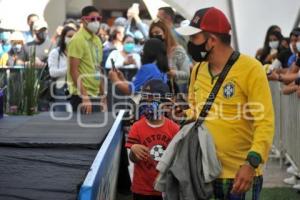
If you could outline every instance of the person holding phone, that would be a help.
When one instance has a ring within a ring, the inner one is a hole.
[[[134,39],[132,35],[125,35],[125,36],[123,40],[123,48],[121,51],[117,50],[112,51],[109,55],[107,61],[106,59],[105,68],[107,69],[111,69],[112,67],[111,59],[113,59],[115,63],[115,67],[118,68],[129,69],[140,68],[141,64],[141,58],[139,54],[133,52],[135,47]]]
[[[135,76],[134,81],[128,82],[125,77],[123,73],[119,70],[109,70],[109,77],[113,84],[115,84],[115,87],[122,92],[122,94],[128,95],[139,92],[144,84],[148,81],[153,79],[157,79],[161,80],[165,83],[167,83],[167,72],[169,71],[167,55],[165,46],[163,42],[156,38],[152,38],[147,40],[145,44],[143,49],[143,53],[141,61],[142,61],[142,65]]]

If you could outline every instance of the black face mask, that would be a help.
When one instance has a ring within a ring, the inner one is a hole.
[[[44,31],[36,33],[36,36],[38,40],[42,43],[46,40],[47,36],[47,33]]]
[[[151,39],[152,38],[155,38],[161,40],[163,43],[164,41],[164,40],[162,36],[163,35],[152,35]]]
[[[207,51],[205,48],[206,44],[208,40],[205,41],[205,42],[199,45],[196,45],[191,42],[188,42],[188,52],[191,56],[194,61],[199,62],[207,61],[208,57],[209,54],[211,50]]]

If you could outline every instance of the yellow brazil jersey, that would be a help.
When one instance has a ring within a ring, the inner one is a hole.
[[[234,178],[241,165],[245,163],[247,155],[250,151],[254,151],[260,154],[264,162],[267,160],[269,151],[272,143],[274,131],[274,115],[271,95],[266,75],[261,64],[253,58],[241,54],[239,58],[232,67],[223,83],[221,88],[210,111],[205,123],[212,135],[215,143],[218,157],[222,163],[223,169],[220,178]],[[199,67],[196,78],[197,65],[193,68],[189,90],[189,99],[190,109],[186,111],[187,116],[195,118],[199,113],[205,103],[207,98],[218,78],[211,75],[207,62],[203,62]],[[257,169],[257,174],[262,174],[261,167]]]
[[[88,95],[95,97],[99,95],[100,82],[99,73],[99,67],[102,60],[102,44],[100,40],[96,35],[92,35],[83,28],[81,28],[73,37],[67,47],[68,51],[68,57],[71,57],[80,59],[79,70],[80,77],[84,86],[87,91]],[[70,74],[70,66],[68,66],[67,79],[70,93],[73,94],[80,95],[77,87],[74,83]]]

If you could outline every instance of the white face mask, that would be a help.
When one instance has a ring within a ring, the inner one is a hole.
[[[22,45],[20,44],[15,44],[17,45],[13,46],[14,51],[17,53],[19,53],[21,51],[22,47]]]
[[[93,33],[96,34],[98,31],[100,27],[100,22],[98,21],[93,21],[95,22],[90,22],[87,24],[87,28]]]
[[[67,44],[71,41],[71,37],[65,37],[65,44]]]
[[[300,42],[299,40],[296,44],[296,47],[299,54],[300,51]]]
[[[272,49],[277,49],[279,46],[279,41],[270,41],[269,43],[269,47]]]

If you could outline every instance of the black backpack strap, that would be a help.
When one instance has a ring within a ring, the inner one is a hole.
[[[231,68],[238,58],[239,58],[240,54],[239,52],[235,51],[231,54],[231,55],[221,73],[211,92],[208,97],[205,104],[202,109],[196,121],[195,126],[196,128],[200,126],[204,121],[209,112],[216,97],[225,79]]]

